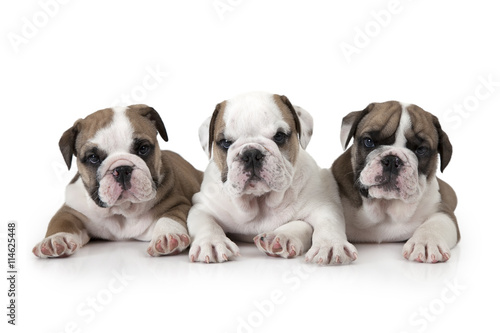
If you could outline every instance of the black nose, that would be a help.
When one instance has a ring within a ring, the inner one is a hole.
[[[124,190],[128,190],[130,187],[130,182],[133,169],[131,166],[121,166],[113,170],[112,174],[116,181],[121,185]]]
[[[261,151],[260,151],[256,149],[249,149],[242,154],[241,159],[245,164],[244,165],[245,169],[248,170],[257,170],[261,168],[264,157],[264,156]]]
[[[389,155],[384,157],[381,161],[382,165],[383,165],[384,171],[388,171],[392,173],[397,173],[404,164],[402,160],[398,157],[393,155]]]

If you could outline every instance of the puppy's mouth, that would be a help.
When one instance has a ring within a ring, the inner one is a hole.
[[[259,184],[259,183],[263,182],[263,179],[259,176],[257,174],[253,173],[249,179],[247,181],[245,185],[245,188],[251,189],[255,189]]]
[[[156,189],[157,187],[155,181],[151,180],[147,174],[141,170],[134,167],[125,166],[116,168],[107,172],[105,176],[101,180],[99,184],[99,200],[107,207],[118,205],[125,202],[138,203],[151,200],[156,194]]]

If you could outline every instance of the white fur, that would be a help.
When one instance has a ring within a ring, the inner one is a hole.
[[[303,149],[306,149],[311,139],[313,130],[313,117],[304,109],[299,106],[293,105],[293,106],[296,111],[299,118],[301,124],[301,128],[300,143]],[[199,128],[198,132],[200,143],[206,155],[210,157],[211,152],[209,150],[209,127],[211,120],[211,116],[208,116]],[[277,113],[277,107],[273,110],[276,115]],[[266,96],[269,102],[268,96]],[[261,93],[255,93],[258,94],[263,94]]]
[[[265,144],[266,148],[276,159],[269,161],[269,167],[284,165],[292,168],[288,173],[292,179],[282,188],[276,188],[257,195],[247,191],[235,193],[222,183],[221,172],[213,160],[208,164],[200,192],[193,197],[193,206],[188,217],[188,228],[193,239],[190,254],[191,261],[212,262],[222,262],[238,255],[238,247],[227,237],[226,233],[255,237],[256,244],[262,251],[270,255],[289,257],[292,249],[297,256],[310,247],[312,228],[314,232],[311,250],[306,259],[322,264],[350,262],[356,258],[356,249],[346,241],[344,221],[336,186],[329,170],[320,170],[311,156],[300,146],[294,168],[281,154],[277,148],[269,146],[271,139],[279,128],[286,130],[288,126],[282,117],[270,94],[260,93],[251,93],[236,98],[227,102],[224,117],[226,126],[225,137],[234,142],[227,159],[230,175],[233,160],[245,144]],[[274,252],[271,246],[279,240],[284,242],[282,251]],[[234,171],[236,176],[241,171],[236,164]],[[264,244],[259,244],[262,236]],[[270,179],[276,176],[271,174]]]
[[[148,202],[140,204],[133,204],[129,202],[125,202],[120,205],[104,208],[98,207],[90,197],[84,186],[83,181],[80,179],[74,183],[67,186],[66,193],[66,205],[78,211],[88,218],[84,223],[85,227],[91,235],[105,239],[114,240],[136,239],[146,241],[151,240],[152,235],[153,219],[149,212],[152,207],[152,203]]]
[[[115,107],[113,109],[114,113],[112,122],[108,126],[97,131],[94,137],[88,141],[98,144],[99,148],[109,153],[129,153],[129,149],[133,139],[133,128],[128,117],[126,115],[126,107]]]
[[[361,209],[355,209],[349,200],[343,198],[342,202],[347,223],[346,228],[348,237],[351,241],[358,242],[386,242],[403,241],[409,239],[415,231],[432,213],[429,209],[436,211],[438,205],[441,200],[437,179],[434,179],[424,190],[420,200],[416,202],[408,203],[401,200],[367,199],[363,197],[363,205]]]
[[[396,134],[395,143],[391,146],[401,148],[405,148],[407,140],[405,136],[405,132],[409,129],[411,129],[411,119],[409,113],[406,108],[408,106],[405,104],[401,104],[402,108],[402,112],[399,125]]]

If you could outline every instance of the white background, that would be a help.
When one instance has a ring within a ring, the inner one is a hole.
[[[500,97],[500,60],[498,8],[489,1],[266,1],[262,0],[182,1],[79,1],[32,0],[2,3],[0,10],[2,60],[0,64],[1,104],[1,210],[1,328],[22,332],[174,331],[179,332],[409,332],[498,331],[499,270],[496,266],[499,229],[498,208],[498,133]],[[162,148],[177,151],[202,171],[208,162],[197,140],[197,128],[220,101],[254,89],[287,95],[292,102],[307,109],[315,118],[315,132],[308,150],[322,167],[328,167],[342,151],[339,140],[341,117],[374,101],[397,100],[414,103],[437,115],[454,146],[453,159],[441,177],[454,186],[459,197],[458,216],[463,238],[447,263],[430,265],[408,262],[401,257],[402,244],[358,245],[359,260],[346,267],[319,267],[304,263],[304,257],[288,260],[265,257],[250,244],[241,246],[242,256],[231,263],[205,265],[189,263],[186,252],[176,257],[150,258],[146,252],[147,242],[92,243],[67,260],[39,260],[32,255],[31,248],[43,238],[49,219],[63,202],[64,187],[77,170],[67,171],[57,146],[60,135],[80,117],[117,103],[147,103],[162,114],[170,139]],[[17,327],[7,325],[6,237],[8,221],[17,222],[17,262],[18,268]],[[349,45],[356,50],[349,57],[341,50]],[[228,4],[224,13],[216,11],[216,3]]]

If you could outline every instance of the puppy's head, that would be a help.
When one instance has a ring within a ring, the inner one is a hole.
[[[72,156],[76,156],[79,174],[90,196],[98,206],[105,208],[125,204],[129,205],[148,201],[156,197],[156,189],[161,180],[161,153],[156,137],[158,132],[166,142],[168,138],[164,125],[158,113],[152,108],[145,105],[132,105],[125,108],[110,108],[98,111],[82,119],[77,120],[72,127],[65,131],[60,140],[59,145],[67,166],[71,168]]]
[[[271,191],[282,192],[290,186],[293,178],[295,164],[299,154],[299,150],[306,147],[312,134],[312,118],[305,110],[293,106],[285,96],[274,95],[265,93],[248,93],[218,104],[211,118],[200,127],[200,138],[205,150],[217,166],[221,174],[221,180],[226,190],[234,196],[248,195],[261,196]]]
[[[355,175],[356,185],[364,197],[380,199],[398,199],[407,202],[415,202],[419,200],[429,180],[435,176],[437,166],[438,154],[441,160],[441,172],[445,169],[451,159],[452,151],[452,146],[446,134],[441,128],[439,121],[436,117],[415,105],[404,105],[398,102],[391,101],[383,103],[373,103],[367,106],[364,110],[350,113],[343,120],[341,132],[341,142],[344,148],[348,146],[350,139],[354,138],[352,149],[352,164]]]

